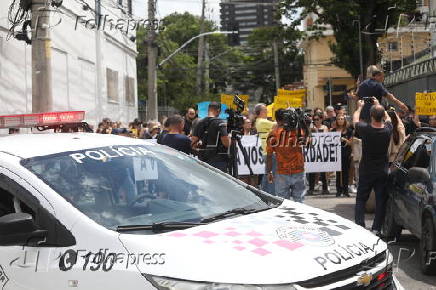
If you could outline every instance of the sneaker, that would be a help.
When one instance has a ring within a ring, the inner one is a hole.
[[[349,186],[348,187],[349,191],[352,193],[357,193],[357,189],[355,185],[351,185]]]
[[[329,195],[330,193],[330,192],[327,188],[326,190],[322,190],[322,195]]]
[[[314,195],[314,190],[308,190],[306,194],[307,196],[311,196]]]
[[[342,192],[343,195],[347,197],[351,197],[351,196],[348,191],[347,192],[346,190]]]

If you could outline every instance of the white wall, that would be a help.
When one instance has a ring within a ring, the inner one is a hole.
[[[90,10],[84,11],[78,0],[63,1],[65,6],[61,8],[62,13],[52,14],[52,23],[57,23],[61,17],[61,23],[51,29],[52,45],[52,63],[54,111],[71,110],[85,110],[87,121],[95,126],[104,116],[126,124],[137,117],[137,99],[133,107],[126,102],[124,76],[134,77],[136,87],[136,44],[129,40],[129,36],[136,35],[134,30],[127,36],[117,30],[96,31],[85,27],[80,23],[76,29],[77,15],[83,15],[85,19],[94,19],[94,15]],[[0,115],[24,113],[31,113],[32,108],[31,85],[31,47],[14,39],[6,40],[7,30],[10,25],[6,22],[9,1],[0,1]],[[106,82],[106,67],[118,71],[119,102],[110,104],[107,99]],[[127,16],[113,6],[117,1],[109,0],[103,0],[102,14],[116,20],[120,18],[127,20]],[[97,35],[101,38],[101,51],[96,51],[96,42]],[[86,0],[93,9],[94,1]],[[98,83],[98,72],[100,72],[100,89]],[[97,63],[102,63],[99,68]]]

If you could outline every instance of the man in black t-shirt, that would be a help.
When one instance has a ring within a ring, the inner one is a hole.
[[[362,139],[362,157],[359,169],[359,184],[356,198],[355,215],[355,222],[365,228],[365,205],[369,197],[372,190],[374,189],[376,197],[376,211],[372,229],[375,234],[379,234],[384,219],[387,196],[386,192],[386,188],[388,177],[388,149],[393,130],[393,126],[390,118],[383,106],[381,106],[376,98],[372,99],[374,104],[370,109],[371,122],[369,123],[360,121],[362,110],[365,104],[363,100],[358,100],[358,108],[353,117],[356,131]]]
[[[375,97],[378,101],[379,104],[382,104],[382,98],[385,97],[389,101],[397,105],[401,109],[407,111],[407,106],[399,100],[395,98],[393,94],[389,93],[383,84],[384,78],[384,73],[377,69],[372,71],[372,75],[366,80],[361,83],[357,91],[357,95],[360,100],[367,98]],[[360,116],[361,120],[365,121],[369,123],[371,119],[370,116],[370,109],[373,104],[365,103]]]
[[[208,109],[208,117],[204,118],[198,122],[194,129],[191,140],[192,140],[192,146],[194,150],[198,150],[199,159],[226,173],[228,170],[228,164],[229,160],[228,151],[231,142],[228,135],[226,122],[218,117],[221,111],[221,104],[216,102],[210,102]]]
[[[160,144],[168,146],[179,151],[183,152],[187,154],[191,154],[191,142],[190,138],[183,134],[184,122],[183,118],[179,115],[175,115],[169,117],[166,122],[168,127],[168,133],[163,136],[160,141]]]

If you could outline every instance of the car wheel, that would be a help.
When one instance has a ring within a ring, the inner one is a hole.
[[[393,201],[390,197],[387,202],[385,219],[383,224],[382,231],[382,235],[389,241],[395,240],[398,241],[401,235],[402,230],[402,226],[396,223],[395,216],[394,203]]]
[[[434,226],[431,217],[426,216],[423,221],[421,237],[420,244],[420,249],[421,255],[420,259],[422,272],[426,275],[436,275],[436,235]]]

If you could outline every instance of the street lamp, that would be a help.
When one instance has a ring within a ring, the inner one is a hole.
[[[160,62],[157,66],[159,68],[174,56],[182,50],[193,41],[198,38],[209,35],[218,34],[232,34],[239,33],[236,31],[211,31],[213,32],[208,32],[202,33],[192,38],[186,42],[172,53],[166,58]]]

